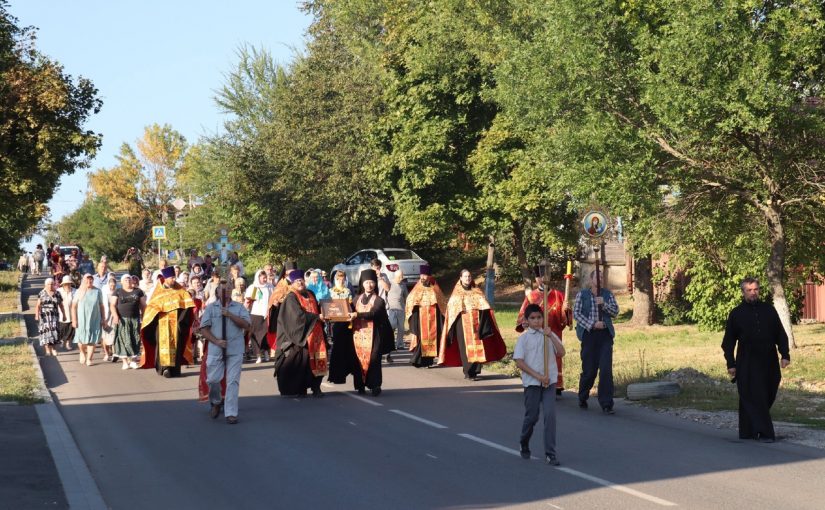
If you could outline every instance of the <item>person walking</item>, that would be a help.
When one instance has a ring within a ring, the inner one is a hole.
[[[401,269],[396,271],[386,296],[388,319],[395,336],[395,350],[401,351],[405,349],[404,337],[405,333],[405,309],[408,293],[406,285],[404,282],[404,275]],[[391,353],[387,355],[387,362],[392,363]]]
[[[576,323],[576,334],[581,343],[582,372],[580,378],[578,396],[580,408],[587,410],[589,394],[594,384],[597,373],[599,377],[598,400],[604,414],[614,414],[612,359],[615,331],[611,320],[618,315],[619,308],[614,296],[609,290],[600,287],[596,269],[590,273],[589,281],[590,286],[580,290],[576,297],[573,313]]]
[[[20,272],[24,274],[28,273],[29,267],[28,256],[26,252],[24,252],[19,256],[17,267]]]
[[[209,342],[205,346],[205,357],[200,374],[205,374],[206,392],[200,384],[201,400],[207,397],[211,405],[210,416],[214,419],[218,417],[223,406],[227,424],[236,424],[238,420],[238,405],[239,385],[244,353],[244,336],[251,326],[250,314],[241,304],[228,299],[226,284],[222,282],[215,291],[221,297],[205,307],[200,324],[200,334]],[[225,398],[223,389],[225,386]]]
[[[103,325],[101,337],[101,346],[104,354],[103,361],[115,360],[113,347],[115,339],[115,325],[113,324],[112,301],[117,287],[117,283],[113,273],[110,274],[102,290],[102,297],[104,305],[104,309],[105,313],[103,319]]]
[[[58,326],[59,332],[59,338],[66,351],[71,351],[75,331],[72,322],[71,310],[75,299],[75,291],[72,284],[72,280],[69,275],[65,275],[60,282],[60,288],[58,291],[60,294],[63,306],[60,310],[60,314]]]
[[[56,346],[60,344],[59,325],[59,318],[61,314],[65,314],[61,294],[55,290],[55,281],[51,278],[47,278],[44,283],[44,289],[38,294],[38,300],[35,309],[35,319],[39,324],[38,328],[40,345],[44,348],[46,356],[56,356]]]
[[[360,370],[354,377],[355,387],[359,394],[365,394],[367,388],[371,389],[371,394],[376,397],[381,394],[383,381],[381,359],[383,354],[388,354],[393,348],[392,330],[387,315],[385,301],[378,295],[379,277],[375,270],[368,269],[361,272],[359,286],[360,293],[354,301],[355,311],[350,313],[353,327],[353,343],[358,366]]]
[[[245,294],[245,298],[251,317],[251,322],[250,337],[252,350],[252,354],[256,359],[255,363],[259,364],[263,361],[269,361],[269,348],[267,342],[267,320],[269,304],[269,300],[273,291],[273,286],[267,281],[267,275],[264,270],[258,270],[255,274],[252,282]]]
[[[72,304],[72,324],[75,329],[75,339],[79,348],[79,363],[91,366],[95,350],[95,346],[100,343],[102,330],[103,318],[105,314],[104,305],[101,291],[93,286],[93,275],[86,273],[81,280],[81,285],[76,294],[76,298]]]
[[[46,253],[43,249],[42,244],[37,244],[35,249],[32,254],[33,266],[32,265],[33,274],[38,276],[41,275],[43,264],[46,257]]]
[[[531,454],[529,444],[535,425],[538,421],[540,408],[543,412],[543,431],[545,458],[547,464],[555,466],[560,464],[556,454],[556,433],[555,388],[558,375],[555,356],[563,356],[565,352],[560,340],[550,327],[544,327],[543,309],[537,304],[532,303],[525,307],[524,314],[528,327],[518,338],[513,354],[513,358],[521,372],[522,383],[524,388],[524,401],[525,411],[520,438],[520,454],[522,458],[529,459]]]
[[[770,413],[770,409],[776,398],[781,378],[781,370],[790,365],[789,344],[787,334],[774,307],[759,300],[760,283],[756,278],[745,278],[741,284],[743,302],[733,309],[728,316],[722,347],[729,374],[736,383],[739,396],[739,439],[754,439],[772,444],[776,438]],[[777,357],[777,349],[781,358]]]
[[[127,252],[124,258],[123,262],[128,264],[128,274],[133,275],[140,275],[144,267],[143,260],[140,251],[134,247],[130,247]]]
[[[121,288],[115,291],[110,301],[112,323],[115,329],[114,340],[114,353],[122,363],[122,370],[138,368],[136,360],[140,352],[140,318],[146,307],[146,298],[142,290],[134,287],[133,280],[130,275],[122,275],[121,280]]]
[[[447,300],[436,281],[431,274],[431,269],[429,265],[421,265],[419,280],[413,288],[406,301],[405,314],[412,337],[410,348],[412,353],[410,363],[417,368],[426,367],[432,367],[439,353],[439,342],[442,337],[447,307]]]
[[[496,323],[493,311],[482,292],[475,283],[469,270],[463,269],[448,301],[445,325],[440,345],[439,364],[445,366],[461,366],[466,380],[478,381],[483,364],[502,359],[506,353],[506,347]]]

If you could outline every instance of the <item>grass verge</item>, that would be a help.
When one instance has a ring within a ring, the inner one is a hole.
[[[0,401],[14,401],[24,404],[40,403],[43,399],[36,397],[39,386],[38,378],[32,363],[32,359],[27,342],[21,341],[13,344],[0,345]]]
[[[19,295],[18,284],[19,273],[14,271],[0,271],[0,312],[17,312],[18,308],[18,299]]]
[[[653,407],[686,408],[710,411],[728,410],[736,411],[738,407],[737,387],[729,382],[721,347],[722,332],[701,331],[695,326],[655,326],[640,328],[627,323],[618,323],[616,327],[617,334],[614,347],[614,368],[615,396],[625,397],[628,384],[674,377],[681,383],[682,391],[677,397],[644,401],[645,405]],[[791,351],[792,364],[784,370],[778,398],[772,409],[774,419],[825,429],[825,324],[811,324],[794,326],[798,348]],[[577,387],[581,368],[580,345],[573,330],[565,330],[564,335],[565,355],[563,372],[566,389]],[[496,308],[496,318],[511,354],[518,334],[514,330],[517,311],[516,307],[501,306]],[[516,376],[518,372],[509,353],[506,359],[490,365],[491,370]]]
[[[19,318],[16,316],[5,316],[0,318],[0,338],[13,338],[21,335]]]

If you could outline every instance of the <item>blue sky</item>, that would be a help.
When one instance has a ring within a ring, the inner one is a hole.
[[[168,123],[193,143],[203,135],[220,132],[224,117],[213,102],[214,92],[224,83],[224,74],[234,68],[238,48],[245,44],[269,50],[278,62],[286,64],[304,47],[304,35],[311,19],[300,11],[298,2],[291,0],[236,0],[232,2],[213,0],[145,0],[138,2],[103,0],[10,0],[7,8],[21,26],[39,27],[37,49],[61,63],[68,74],[85,76],[93,81],[103,101],[102,112],[91,118],[86,127],[103,135],[103,144],[92,165],[92,170],[113,165],[120,145],[125,142],[134,144],[146,125]],[[73,211],[81,204],[87,187],[86,171],[62,177],[60,187],[49,204],[53,221]],[[29,248],[41,240],[36,238],[23,246]]]

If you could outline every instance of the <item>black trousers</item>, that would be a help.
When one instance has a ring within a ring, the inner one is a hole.
[[[598,373],[599,378],[598,393],[598,401],[602,408],[612,408],[614,404],[613,397],[614,387],[612,369],[612,357],[613,339],[607,329],[586,331],[583,336],[581,344],[581,350],[582,370],[580,378],[578,398],[586,403]]]

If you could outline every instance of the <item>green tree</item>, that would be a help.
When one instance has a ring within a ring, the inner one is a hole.
[[[792,339],[789,310],[785,293],[786,269],[792,262],[822,263],[821,236],[803,234],[822,228],[824,170],[822,166],[825,111],[816,98],[822,90],[823,4],[815,1],[771,2],[711,2],[707,0],[640,2],[605,2],[591,0],[545,2],[537,9],[543,20],[534,36],[515,42],[500,76],[505,108],[522,123],[522,129],[549,135],[545,140],[535,140],[535,150],[550,157],[557,182],[582,183],[575,194],[581,199],[592,193],[634,221],[630,226],[642,250],[665,249],[689,255],[708,256],[696,231],[710,237],[727,274],[742,274],[735,254],[738,239],[753,239],[749,260],[765,260],[764,273],[775,305]],[[685,229],[657,227],[691,224],[690,235],[676,237]],[[723,318],[728,309],[722,307],[715,313]],[[640,211],[628,201],[642,205]]]
[[[106,197],[98,196],[89,196],[79,208],[56,224],[54,228],[58,234],[59,242],[63,244],[71,244],[80,243],[85,251],[89,253],[96,259],[105,254],[112,260],[120,260],[130,246],[139,245],[145,235],[141,232],[134,233],[130,236],[125,234],[124,224],[120,221],[111,219],[107,213],[111,206]]]
[[[0,184],[0,202],[5,207],[0,219],[0,252],[9,253],[17,249],[20,238],[31,233],[48,213],[47,202],[52,196],[61,176],[88,166],[100,143],[100,136],[83,128],[89,116],[99,111],[101,102],[91,81],[82,77],[75,79],[65,73],[61,65],[38,52],[35,45],[35,28],[19,28],[16,19],[7,10],[6,0],[0,0]]]

